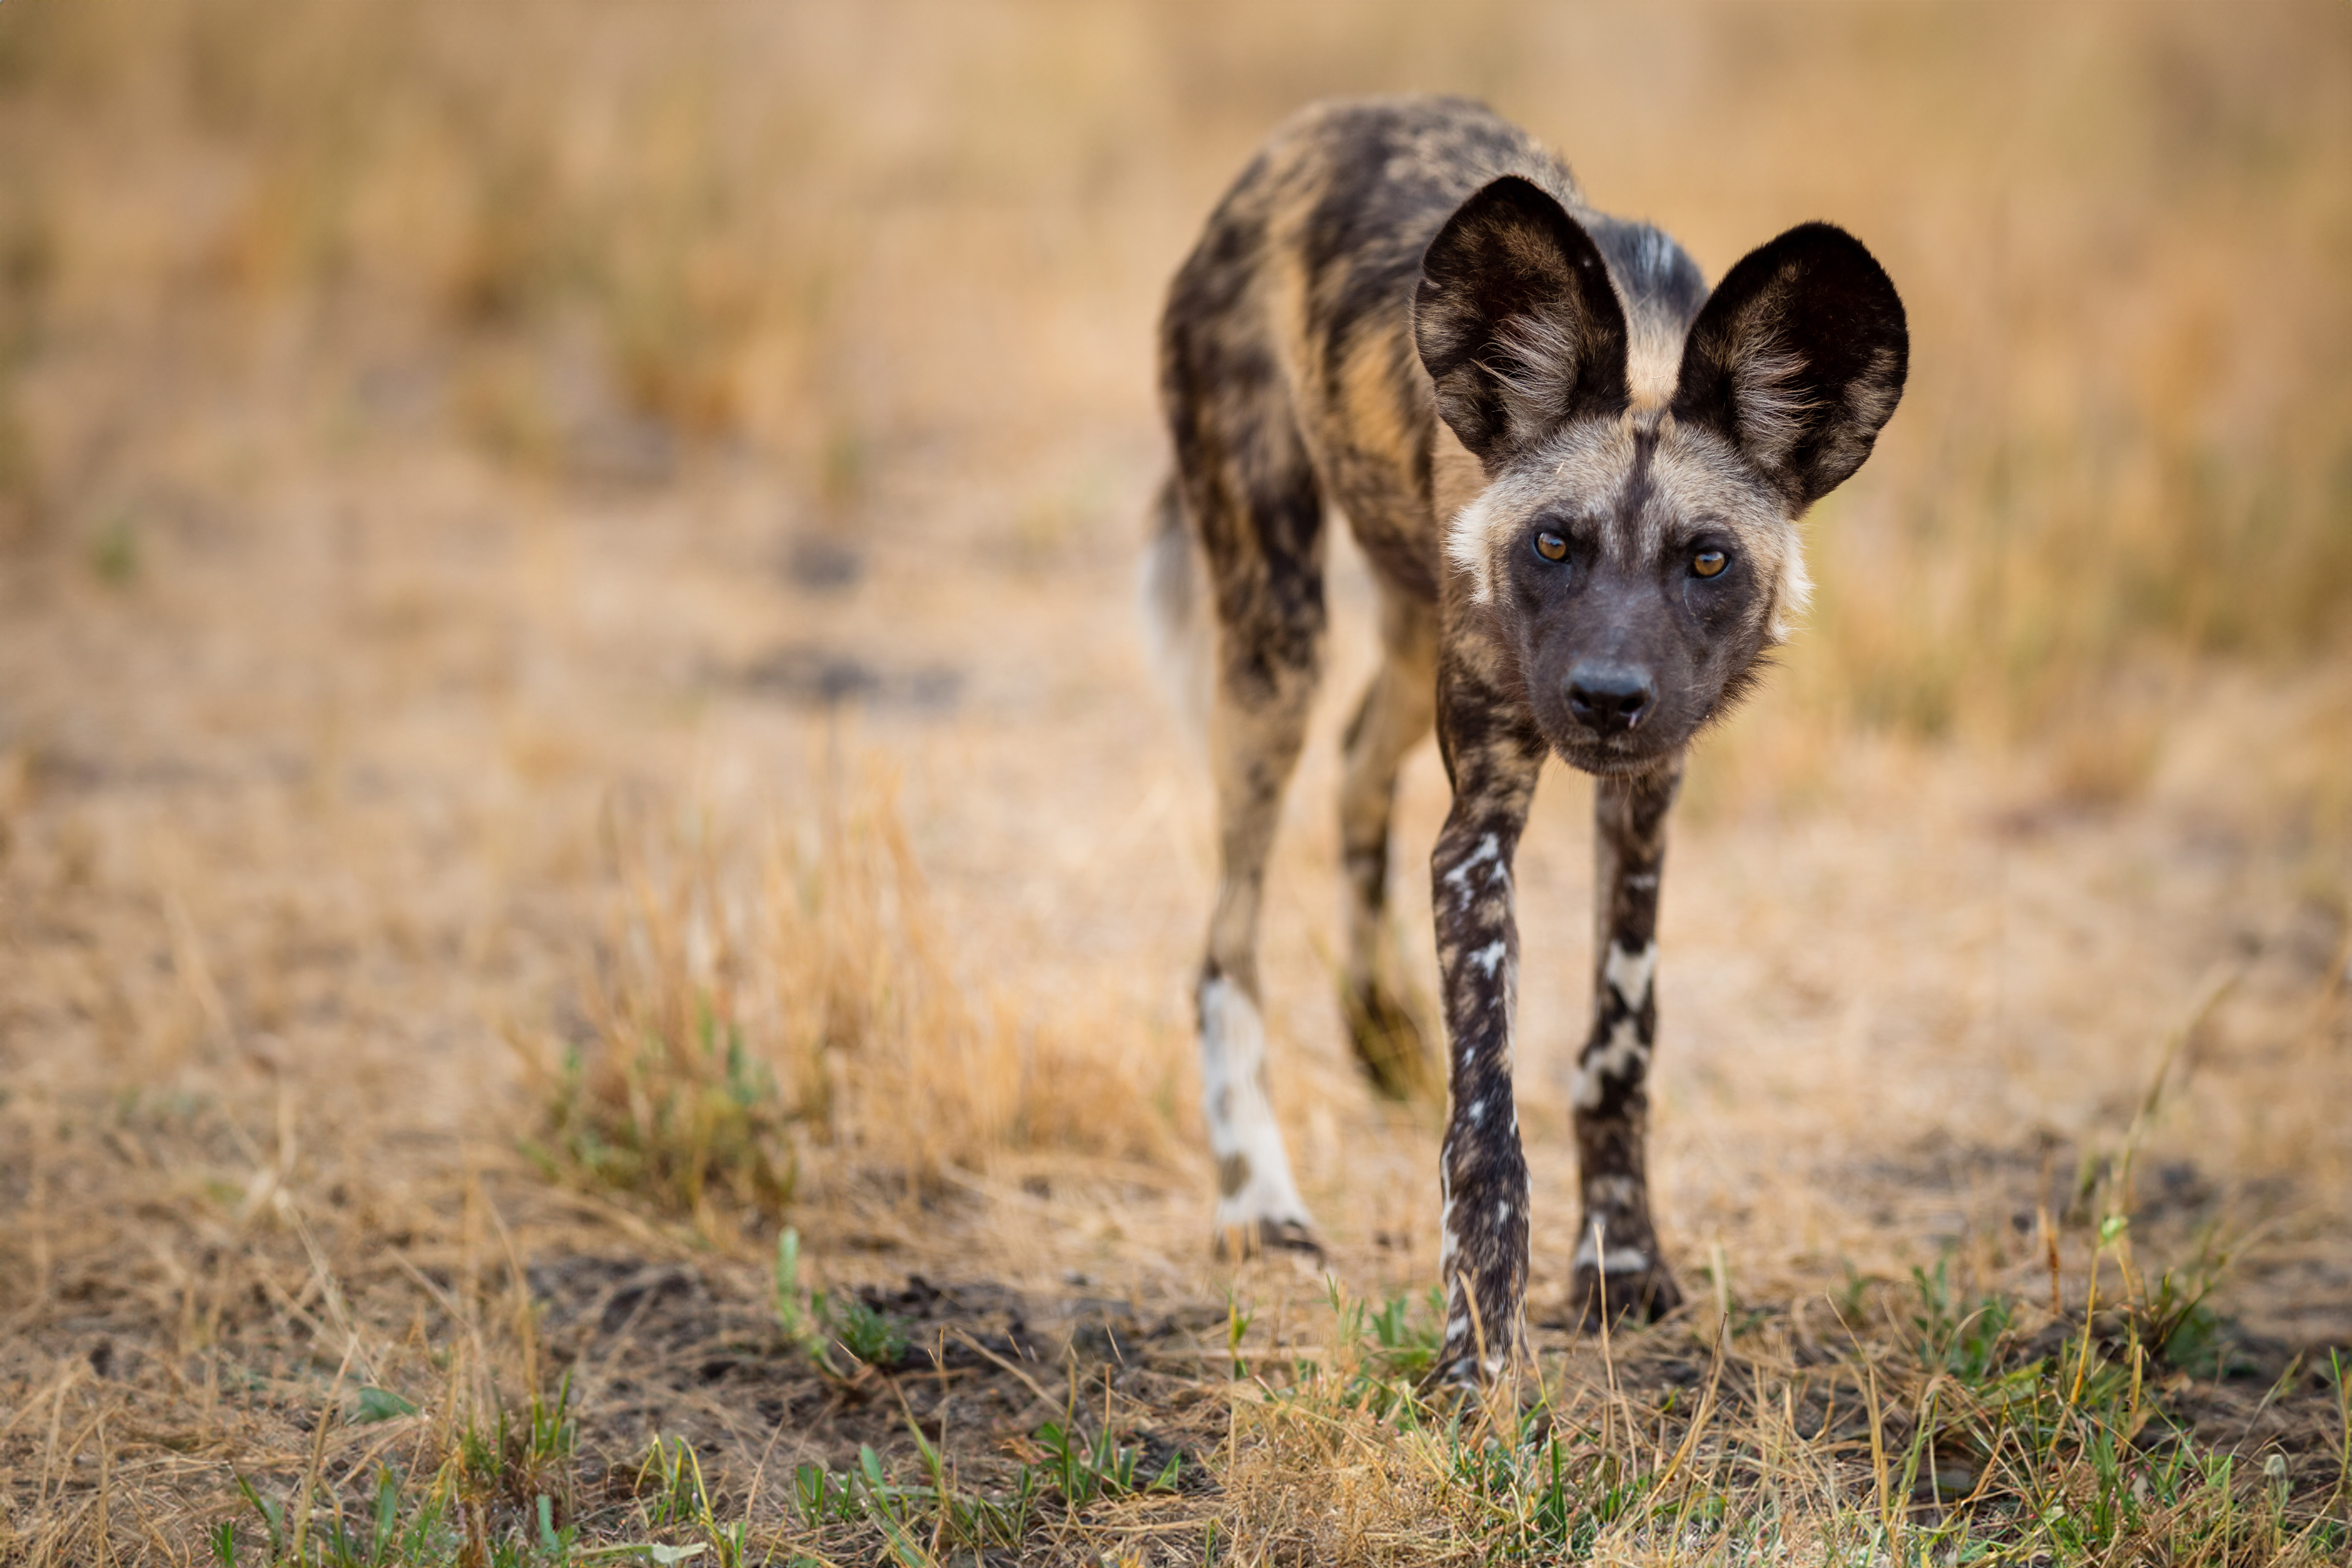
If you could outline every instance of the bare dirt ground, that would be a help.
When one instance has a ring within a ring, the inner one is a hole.
[[[1338,944],[1334,737],[1368,670],[1369,588],[1339,552],[1332,667],[1278,851],[1265,937],[1273,1092],[1329,1258],[1214,1266],[1186,997],[1213,869],[1206,783],[1144,667],[1131,591],[1143,504],[1163,460],[1150,409],[1150,297],[1257,113],[1249,97],[1204,145],[1107,201],[1150,218],[1110,233],[1080,223],[1083,197],[905,198],[842,310],[878,324],[834,356],[866,411],[852,435],[780,457],[754,436],[682,436],[577,366],[570,337],[457,347],[370,307],[172,292],[110,317],[78,280],[11,395],[46,468],[39,512],[0,555],[0,1556],[193,1558],[204,1530],[314,1474],[363,1493],[375,1459],[430,1468],[461,1412],[523,1407],[570,1374],[565,1510],[643,1506],[667,1436],[687,1439],[723,1513],[788,1521],[798,1467],[909,1462],[914,1438],[1035,1462],[1041,1425],[1109,1405],[1149,1470],[1182,1455],[1174,1491],[1137,1500],[1110,1536],[1071,1526],[1050,1551],[1200,1561],[1205,1520],[1261,1552],[1344,1555],[1248,1459],[1228,1373],[1332,1345],[1330,1296],[1416,1303],[1434,1279],[1437,1108],[1379,1102],[1349,1065],[1328,980]],[[1883,578],[1825,575],[1826,637],[1701,750],[1668,864],[1652,1169],[1664,1237],[1695,1307],[1603,1348],[1561,1324],[1576,1198],[1563,1079],[1588,1006],[1588,787],[1549,776],[1522,856],[1522,1107],[1539,1224],[1531,1296],[1542,1365],[1596,1401],[1700,1386],[1720,1327],[1757,1368],[1827,1363],[1910,1310],[1913,1268],[2080,1314],[2095,1254],[2123,1289],[2101,1204],[2131,1216],[2125,1270],[2212,1264],[2215,1348],[2150,1380],[2199,1439],[2326,1496],[2342,1461],[2342,1391],[2327,1355],[2352,1343],[2352,676],[2341,656],[2153,643],[2044,702],[2096,721],[1905,728],[1820,699],[1871,679],[1853,626]],[[543,1157],[564,1051],[610,1052],[612,978],[667,932],[688,973],[715,973],[700,915],[646,922],[679,886],[788,946],[826,924],[779,894],[856,821],[904,832],[898,914],[919,904],[924,959],[985,1026],[898,1065],[821,1047],[792,1058],[845,1110],[793,1123],[791,1204],[667,1208]],[[790,1223],[809,1283],[893,1315],[909,1348],[844,1377],[814,1369],[778,1327],[772,1248]],[[1874,560],[1868,522],[1952,471],[1929,390],[1825,536],[1847,562]],[[1432,979],[1422,858],[1445,806],[1429,752],[1408,768],[1399,820],[1399,917],[1424,988]],[[1825,1384],[1791,1400],[1789,1430],[1869,1447],[1856,1394]],[[922,283],[961,233],[1008,287]],[[501,409],[515,374],[545,393],[519,458]],[[889,303],[956,324],[926,360]],[[367,1421],[348,1413],[362,1384],[411,1407]],[[1024,245],[1064,289],[1017,279]]]

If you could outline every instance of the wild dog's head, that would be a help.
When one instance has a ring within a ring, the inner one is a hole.
[[[1653,287],[1633,279],[1622,299],[1596,238],[1532,182],[1508,176],[1486,186],[1455,213],[1426,250],[1414,305],[1414,337],[1443,418],[1484,470],[1485,489],[1448,523],[1447,552],[1518,664],[1538,726],[1563,759],[1589,772],[1635,772],[1678,747],[1744,690],[1764,649],[1781,640],[1809,594],[1794,521],[1860,467],[1899,400],[1908,363],[1906,314],[1887,275],[1857,240],[1825,223],[1795,227],[1742,258],[1691,316],[1700,289],[1686,259],[1653,230],[1610,231],[1613,248],[1651,263]]]

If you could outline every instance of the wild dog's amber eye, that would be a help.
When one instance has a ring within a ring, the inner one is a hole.
[[[1568,543],[1564,537],[1553,531],[1544,531],[1537,533],[1534,538],[1534,548],[1539,555],[1548,562],[1558,563],[1564,560],[1568,552]]]
[[[1727,557],[1725,552],[1717,549],[1706,549],[1699,552],[1693,557],[1692,569],[1701,578],[1711,578],[1720,574],[1727,564]]]

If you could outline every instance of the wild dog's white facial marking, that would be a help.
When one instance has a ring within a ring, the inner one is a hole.
[[[1204,1107],[1212,1152],[1217,1160],[1220,1193],[1214,1221],[1220,1231],[1260,1221],[1311,1223],[1296,1187],[1283,1139],[1265,1090],[1265,1035],[1257,1008],[1245,994],[1223,977],[1205,982],[1200,992],[1201,1039]]]
[[[1472,601],[1480,604],[1491,602],[1493,584],[1489,557],[1497,523],[1496,515],[1504,501],[1495,489],[1485,490],[1454,515],[1444,531],[1446,557],[1455,569],[1473,579]]]
[[[1491,980],[1507,955],[1507,942],[1499,938],[1472,955],[1472,962],[1477,964],[1486,977]]]
[[[1571,1101],[1578,1110],[1593,1110],[1601,1105],[1604,1092],[1604,1080],[1634,1079],[1646,1071],[1651,1051],[1640,1039],[1635,1019],[1620,1019],[1612,1027],[1607,1043],[1597,1049],[1589,1049],[1578,1066],[1571,1090]]]
[[[1813,587],[1804,562],[1801,544],[1791,528],[1780,563],[1771,617],[1768,626],[1769,639],[1775,647],[1786,643],[1810,606]]]
[[[1629,1008],[1638,1010],[1648,994],[1658,959],[1658,948],[1654,942],[1647,944],[1638,952],[1630,952],[1612,942],[1609,947],[1604,963],[1604,973],[1607,984]]]

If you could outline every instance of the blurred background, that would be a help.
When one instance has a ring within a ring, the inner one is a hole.
[[[1714,272],[1792,221],[1826,216],[1864,236],[1905,290],[1917,331],[1916,376],[1869,482],[1826,504],[1811,527],[1822,612],[1792,663],[1809,705],[1925,736],[2097,732],[2080,787],[2126,791],[2147,742],[2115,708],[2118,675],[2159,681],[2210,656],[2288,666],[2341,653],[2352,589],[2352,102],[2345,15],[2325,0],[2240,5],[938,5],[296,6],[233,0],[124,8],[22,4],[1,25],[0,499],[8,539],[101,551],[171,438],[267,387],[287,401],[273,439],[327,461],[356,442],[446,442],[525,481],[656,486],[749,468],[775,487],[778,536],[857,540],[941,526],[898,499],[918,478],[955,471],[1003,494],[961,521],[992,546],[1124,550],[1154,456],[1150,343],[1159,292],[1209,205],[1273,121],[1318,95],[1439,89],[1482,96],[1565,153],[1600,206],[1664,223]]]

